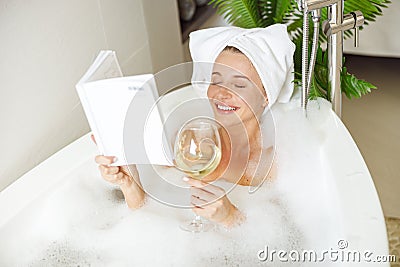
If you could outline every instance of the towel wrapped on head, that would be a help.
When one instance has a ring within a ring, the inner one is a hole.
[[[192,83],[195,85],[204,82],[209,82],[211,78],[212,66],[218,56],[227,46],[231,46],[240,50],[252,63],[259,75],[267,95],[270,108],[276,101],[284,103],[288,102],[293,92],[294,67],[293,60],[293,54],[295,50],[295,46],[288,36],[286,25],[282,24],[277,24],[264,28],[259,28],[245,29],[231,26],[225,27],[218,27],[200,30],[190,33],[189,46],[194,66],[192,78]],[[206,95],[208,86],[196,86],[202,91],[201,94]]]

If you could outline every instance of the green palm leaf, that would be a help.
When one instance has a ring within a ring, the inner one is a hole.
[[[329,99],[329,95],[330,93],[327,89],[329,88],[328,79],[327,54],[323,52],[321,48],[318,48],[317,53],[316,61],[314,69],[314,74],[312,79],[311,87],[309,93],[309,97],[310,99],[314,99],[317,97],[322,97],[326,99]]]
[[[287,17],[290,12],[294,10],[295,6],[291,0],[282,0],[278,1],[268,0],[258,0],[258,5],[262,22],[260,24],[264,27],[277,23],[283,23],[288,21]]]
[[[357,78],[352,74],[348,73],[346,67],[342,67],[341,78],[341,84],[342,92],[346,94],[346,96],[350,99],[353,97],[358,98],[362,97],[361,96],[371,92],[371,89],[377,89],[377,87],[370,83],[366,81]]]
[[[328,79],[328,71],[327,52],[323,52],[321,48],[319,48],[317,54],[316,62],[315,66],[313,79],[311,85],[309,99],[314,99],[317,97],[322,97],[330,101],[330,95]],[[343,67],[341,73],[341,90],[349,99],[356,98],[360,98],[361,96],[371,92],[372,89],[376,89],[376,86],[366,81],[359,79],[355,76],[347,71],[347,67]],[[345,62],[345,58],[343,58],[343,62]]]
[[[295,66],[295,78],[294,82],[299,85],[301,82],[301,58],[302,34],[303,14],[297,9],[297,0],[211,0],[210,3],[217,7],[217,12],[233,25],[245,28],[264,27],[277,23],[286,23],[288,27],[288,31],[296,47],[294,58]],[[328,81],[328,66],[326,53],[319,47],[313,77],[310,90],[310,98],[322,97],[330,100],[330,93]],[[346,14],[358,10],[362,11],[365,18],[366,25],[376,20],[377,17],[382,15],[382,8],[386,8],[391,2],[390,0],[346,0],[344,3],[344,13]],[[376,88],[375,86],[365,81],[358,79],[353,75],[348,72],[346,67],[343,67],[341,74],[342,92],[349,98],[355,97],[358,98]],[[327,20],[327,11],[325,7],[321,13],[321,21]],[[326,38],[324,34],[320,34],[319,42],[325,42]],[[352,36],[352,31],[346,31],[344,34],[346,38]],[[310,21],[310,26],[311,36],[313,26],[312,21]]]
[[[209,4],[214,5],[214,7],[217,7],[217,12],[226,19],[228,23],[232,23],[234,25],[245,28],[250,28],[261,27],[261,21],[260,13],[258,7],[258,2],[255,0],[211,0]]]

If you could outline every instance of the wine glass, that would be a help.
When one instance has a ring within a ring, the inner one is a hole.
[[[189,121],[182,126],[177,135],[174,147],[174,159],[175,167],[185,173],[192,178],[200,180],[216,169],[221,159],[221,144],[218,129],[218,124],[210,118],[199,117]],[[181,229],[192,232],[203,232],[209,230],[214,226],[211,223],[202,221],[200,216],[196,215],[194,219],[181,225]]]

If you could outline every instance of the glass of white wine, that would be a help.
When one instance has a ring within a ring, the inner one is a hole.
[[[175,167],[185,173],[192,178],[201,180],[216,169],[221,159],[221,143],[217,123],[211,119],[201,117],[190,120],[182,126],[177,135],[174,148]],[[203,232],[209,230],[214,226],[211,223],[202,221],[200,216],[196,215],[194,219],[181,225],[181,229],[192,232]]]

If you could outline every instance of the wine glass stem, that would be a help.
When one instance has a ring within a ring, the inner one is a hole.
[[[202,223],[201,216],[197,215],[195,215],[195,217],[193,221],[193,223],[197,225],[201,225]]]

